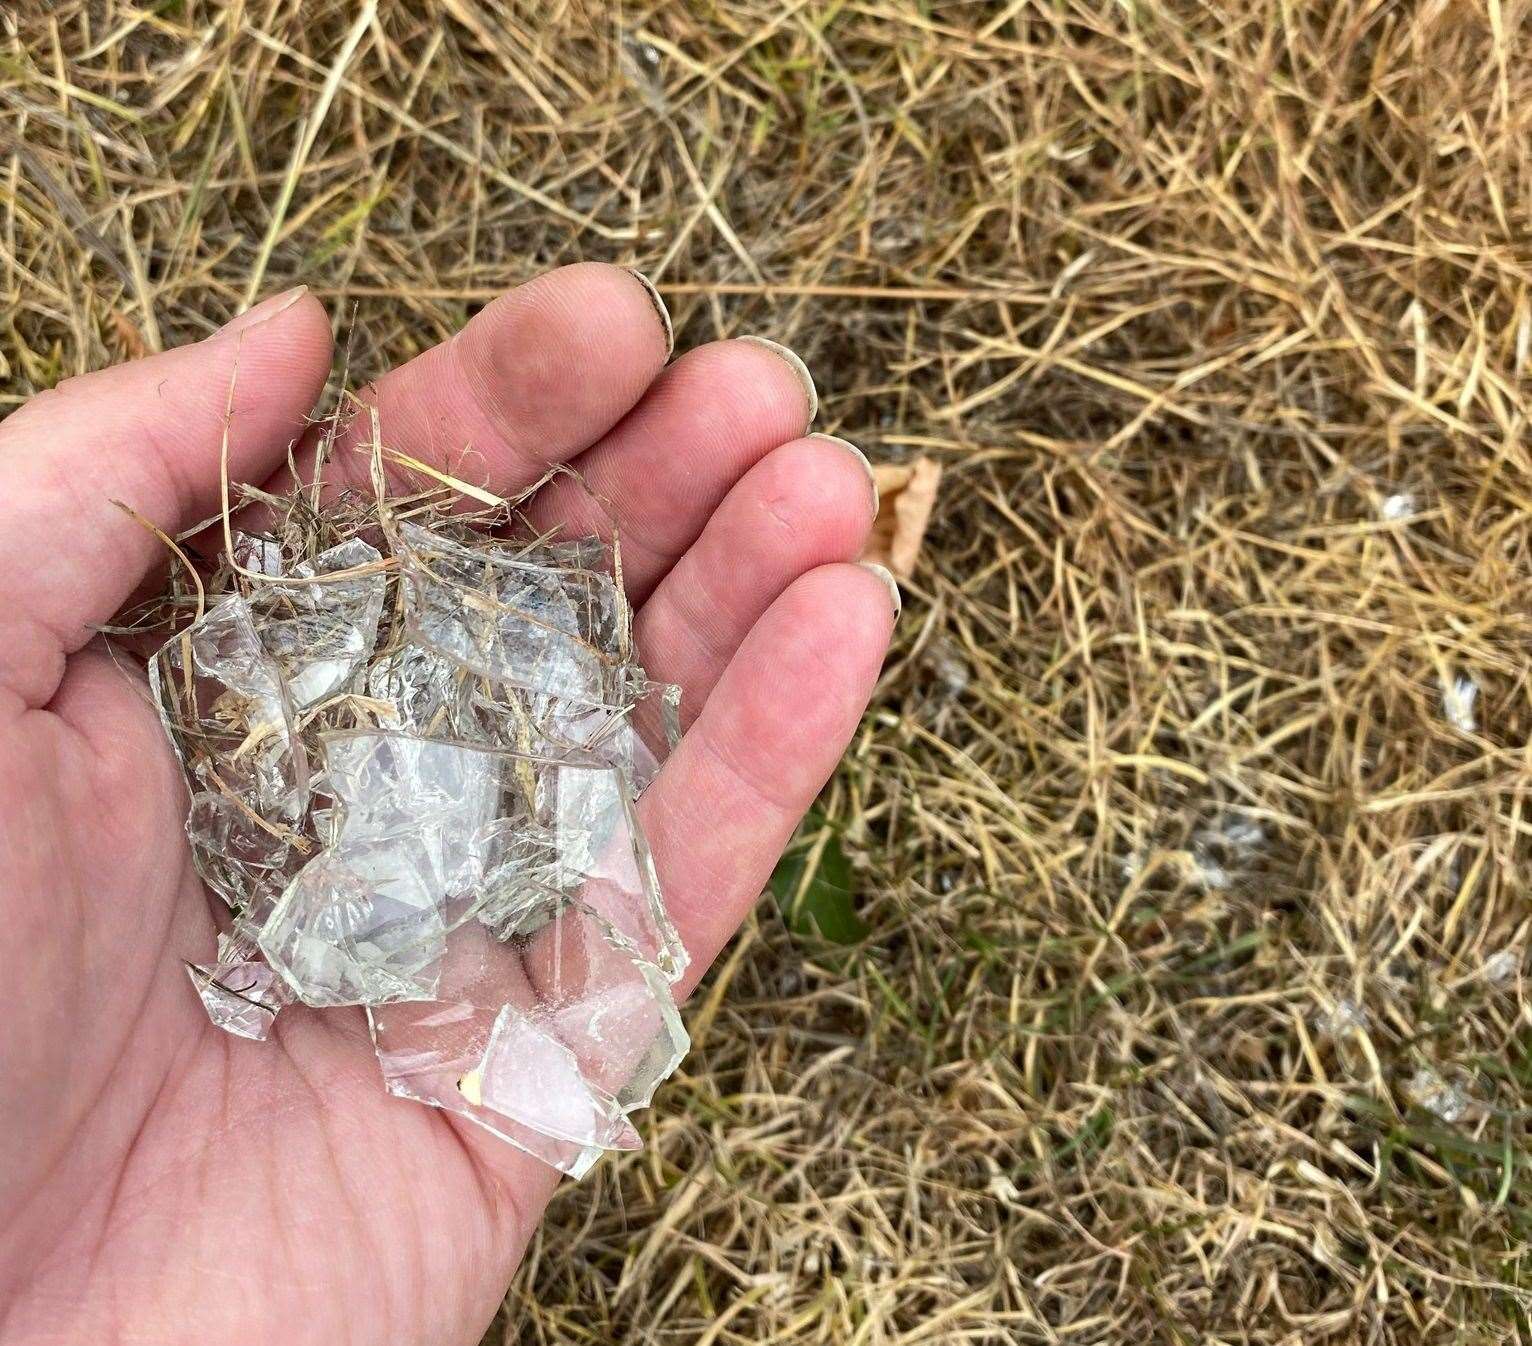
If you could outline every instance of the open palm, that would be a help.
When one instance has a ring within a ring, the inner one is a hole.
[[[268,301],[205,342],[89,376],[36,399],[0,426],[0,1342],[149,1340],[437,1343],[478,1338],[558,1180],[550,1169],[446,1114],[385,1095],[361,1018],[289,1009],[266,1044],[230,1038],[209,1026],[182,967],[214,947],[210,898],[189,861],[180,772],[138,678],[89,639],[164,559],[157,541],[111,502],[119,499],[172,533],[216,512],[226,401],[234,378],[228,454],[235,479],[279,485],[290,443],[313,450],[305,424],[331,365],[330,325],[318,301],[299,293]],[[538,479],[552,462],[571,461],[615,510],[640,653],[653,676],[682,685],[688,732],[640,806],[670,907],[699,974],[754,901],[793,826],[833,768],[871,691],[895,615],[886,579],[853,565],[876,508],[864,463],[841,442],[805,434],[815,403],[807,375],[779,350],[746,339],[699,347],[667,366],[669,330],[645,284],[619,268],[588,264],[553,272],[497,300],[450,340],[390,374],[369,391],[389,445],[513,493]],[[612,524],[569,479],[555,479],[531,506],[537,525],[606,534]],[[365,481],[362,456],[342,451],[326,475]]]

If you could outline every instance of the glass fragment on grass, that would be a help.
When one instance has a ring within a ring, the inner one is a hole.
[[[968,689],[972,675],[969,662],[955,642],[947,637],[939,637],[932,642],[923,655],[922,664],[930,672],[941,699],[950,701],[961,697]]]
[[[1217,848],[1242,857],[1247,857],[1262,849],[1266,840],[1265,830],[1258,821],[1236,814],[1226,814],[1216,819],[1212,826],[1202,829],[1197,835],[1196,842],[1211,849]]]
[[[1206,891],[1228,890],[1233,884],[1236,874],[1258,855],[1266,841],[1265,831],[1259,823],[1237,814],[1226,814],[1215,818],[1212,825],[1198,830],[1193,836],[1190,851],[1190,871],[1195,882]]]
[[[1341,998],[1332,1007],[1323,1011],[1315,1018],[1315,1027],[1321,1035],[1337,1041],[1365,1031],[1367,1024],[1367,1015],[1365,1010],[1350,998]]]
[[[1475,705],[1479,691],[1478,683],[1468,674],[1458,673],[1450,678],[1442,677],[1442,709],[1444,717],[1454,727],[1466,733],[1474,733],[1477,728]]]
[[[1482,973],[1484,979],[1492,985],[1504,985],[1514,980],[1520,972],[1522,964],[1522,952],[1516,947],[1507,947],[1497,951],[1484,961]]]
[[[1445,1078],[1433,1068],[1423,1065],[1412,1076],[1405,1086],[1405,1092],[1409,1101],[1431,1113],[1442,1121],[1450,1124],[1459,1121],[1465,1114],[1471,1101],[1466,1091],[1459,1085]]]

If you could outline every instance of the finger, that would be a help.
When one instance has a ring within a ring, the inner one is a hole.
[[[632,600],[642,601],[667,569],[698,537],[710,516],[743,473],[775,447],[804,433],[818,407],[812,381],[800,359],[773,343],[746,338],[705,345],[682,356],[654,384],[642,401],[614,430],[573,464],[591,490],[568,478],[550,483],[535,501],[529,516],[540,529],[558,527],[571,536],[609,536],[614,518],[620,530],[625,582]]]
[[[896,588],[885,570],[834,564],[802,576],[775,602],[744,641],[695,722],[637,806],[657,866],[668,909],[693,959],[681,991],[689,992],[755,902],[796,825],[834,769],[854,731],[877,679],[896,614]]]
[[[826,564],[852,560],[861,553],[878,507],[869,464],[848,441],[813,435],[778,447],[745,474],[708,521],[700,537],[666,575],[639,613],[634,627],[638,646],[651,676],[682,686],[682,715],[693,719],[745,638],[769,607],[799,576]]]
[[[302,430],[329,371],[331,343],[328,319],[319,302],[301,290],[271,299],[205,341],[73,380],[32,400],[0,426],[0,681],[33,705],[44,704],[62,677],[63,659],[90,639],[89,623],[108,620],[166,551],[153,534],[112,503],[118,499],[171,535],[219,508],[220,446],[227,425],[230,480],[264,480]]]
[[[364,407],[376,407],[382,443],[500,494],[513,494],[533,483],[552,465],[574,456],[598,439],[637,402],[669,357],[669,320],[651,286],[634,272],[606,264],[581,263],[547,273],[495,299],[454,336],[394,370],[360,395]],[[370,416],[359,413],[341,434],[324,477],[337,486],[365,486],[370,472]],[[299,459],[300,478],[311,480],[318,441],[316,433]],[[284,491],[291,481],[284,471],[267,488]],[[395,488],[404,489],[402,475],[394,471]]]

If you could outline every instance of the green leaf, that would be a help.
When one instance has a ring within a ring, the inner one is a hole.
[[[843,946],[864,940],[870,929],[856,912],[852,868],[836,834],[822,816],[811,813],[806,833],[790,848],[776,867],[769,884],[790,929],[799,936],[818,937]]]

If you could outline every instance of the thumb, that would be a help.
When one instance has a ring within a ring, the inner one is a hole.
[[[319,302],[301,286],[247,311],[205,341],[71,380],[33,399],[0,425],[0,686],[31,706],[46,704],[60,682],[65,658],[90,639],[89,624],[107,620],[131,594],[164,550],[151,533],[113,504],[117,499],[171,535],[217,511],[221,447],[227,421],[230,480],[261,482],[271,475],[303,428],[330,370],[331,340],[328,318]]]

